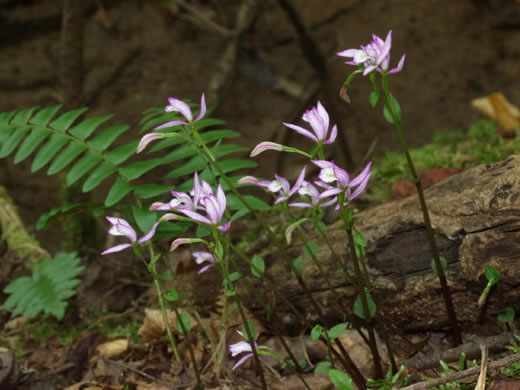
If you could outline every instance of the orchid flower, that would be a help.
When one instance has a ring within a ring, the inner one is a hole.
[[[250,157],[254,157],[267,150],[272,150],[281,151],[285,150],[283,145],[272,142],[262,142],[255,146],[255,147],[252,152],[251,151]]]
[[[363,65],[363,75],[366,75],[375,70],[376,71],[385,74],[390,74],[400,72],[403,67],[405,59],[405,55],[402,56],[397,66],[389,71],[390,55],[390,51],[392,43],[392,30],[390,30],[387,35],[386,39],[383,41],[381,38],[374,34],[372,36],[372,41],[367,45],[361,45],[361,49],[348,49],[337,53],[338,56],[349,57],[353,59],[344,63],[358,66]]]
[[[127,221],[121,218],[106,216],[107,220],[113,225],[109,230],[108,233],[114,236],[125,236],[132,242],[128,243],[119,244],[106,250],[101,253],[103,255],[107,254],[121,251],[132,246],[136,243],[143,243],[151,239],[155,233],[157,227],[160,221],[156,222],[153,226],[151,230],[144,236],[137,241],[137,234],[136,232]]]
[[[334,197],[334,198],[323,203],[320,197],[320,193],[316,187],[312,184],[310,182],[304,181],[298,191],[299,195],[304,196],[309,196],[311,200],[308,202],[299,202],[289,203],[289,206],[294,207],[304,208],[319,207],[326,207],[336,203],[338,197]]]
[[[196,263],[197,264],[209,263],[202,267],[198,272],[198,274],[200,274],[206,271],[210,268],[214,266],[215,260],[214,256],[209,252],[201,251],[196,251],[198,252],[193,252],[192,255],[193,256]]]
[[[288,199],[295,193],[298,191],[304,181],[306,167],[304,167],[300,173],[292,189],[287,179],[276,174],[274,175],[275,179],[271,181],[259,180],[251,176],[246,176],[237,181],[237,184],[252,184],[266,188],[268,192],[275,193],[280,193],[280,196],[276,199],[275,204],[277,204]]]
[[[206,106],[204,93],[202,93],[200,105],[200,113],[194,120],[191,109],[187,103],[173,97],[168,97],[169,104],[165,108],[165,112],[179,112],[186,120],[184,121],[180,120],[170,121],[154,128],[156,130],[181,124],[190,125],[201,119],[206,114]],[[151,132],[142,137],[137,148],[137,154],[143,151],[149,143],[157,139],[165,138],[165,134],[161,133]]]
[[[183,192],[171,191],[171,193],[174,198],[167,203],[155,202],[150,206],[150,210],[164,210],[181,209],[185,209],[194,210],[196,206],[193,202],[189,194]]]
[[[232,368],[234,370],[241,365],[247,360],[253,356],[251,345],[248,341],[241,341],[234,344],[230,344],[228,347],[232,357],[235,357],[244,352],[248,352],[243,357],[238,360]],[[256,342],[254,342],[255,349],[259,350]],[[237,331],[241,336],[245,338],[241,331]]]
[[[319,176],[320,180],[316,182],[317,185],[325,189],[318,197],[318,199],[323,199],[332,196],[336,196],[341,193],[344,193],[346,202],[343,204],[346,205],[352,200],[359,196],[366,188],[371,174],[370,168],[373,162],[369,162],[361,173],[351,180],[349,174],[344,170],[336,165],[335,163],[324,160],[313,160],[312,162],[316,165],[321,168]],[[328,184],[336,182],[336,187]]]
[[[154,130],[161,129],[166,127],[170,127],[182,124],[187,125],[191,125],[201,119],[205,115],[206,111],[206,105],[204,93],[203,92],[201,96],[200,107],[200,112],[198,116],[193,120],[193,114],[189,105],[182,101],[173,97],[168,97],[169,104],[165,108],[165,112],[179,112],[185,119],[185,121],[179,120],[168,122],[154,128]]]
[[[151,209],[156,210],[174,210],[184,215],[194,221],[214,226],[221,231],[227,231],[232,223],[229,221],[223,225],[219,225],[226,209],[227,201],[226,196],[221,186],[219,184],[215,195],[210,185],[203,180],[202,185],[196,172],[194,178],[194,186],[191,192],[191,197],[187,193],[171,191],[175,198],[167,203],[157,202],[151,205]],[[206,216],[200,213],[205,210]]]
[[[337,125],[333,125],[329,138],[327,139],[329,128],[329,115],[319,100],[317,106],[313,107],[302,115],[302,119],[311,125],[312,132],[300,126],[284,122],[283,124],[287,127],[294,130],[317,143],[318,144],[330,144],[334,142],[337,136]]]

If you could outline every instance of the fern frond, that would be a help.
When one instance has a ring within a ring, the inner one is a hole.
[[[76,277],[83,271],[84,267],[79,265],[80,261],[75,253],[62,253],[53,258],[47,259],[36,266],[31,277],[22,277],[17,279],[10,283],[5,287],[4,292],[10,295],[3,305],[7,309],[13,309],[12,317],[22,314],[27,318],[31,318],[43,313],[50,314],[60,320],[64,317],[68,299],[76,294],[75,288],[80,282]]]

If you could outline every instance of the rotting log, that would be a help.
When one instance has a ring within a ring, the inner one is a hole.
[[[459,322],[475,323],[497,315],[501,310],[496,290],[493,290],[484,309],[479,309],[477,303],[480,293],[487,283],[483,274],[485,264],[492,265],[501,271],[505,305],[520,311],[520,174],[520,156],[511,156],[503,161],[466,170],[426,190],[426,196],[440,253],[447,261],[447,276]],[[397,201],[392,201],[359,213],[356,226],[367,238],[367,263],[374,287],[373,294],[387,328],[401,331],[448,329],[448,320],[438,280],[431,267],[431,259],[420,207],[416,195]],[[275,246],[271,245],[261,253],[266,261],[267,273],[283,291],[286,297],[312,320],[318,319],[308,310],[311,306],[283,261],[277,254]],[[346,319],[313,263],[306,260],[303,277],[316,298],[322,305],[330,326]],[[273,292],[267,290],[258,282],[253,295],[244,290],[246,305],[261,318],[268,318],[263,308],[257,304],[257,296],[263,294],[263,300],[269,302],[286,328],[297,330],[300,324]],[[335,271],[339,268],[325,244],[320,243],[319,259],[332,284],[340,295],[344,306],[352,308],[356,293],[340,273]],[[336,224],[328,227],[328,233],[337,254],[350,262],[345,234]],[[287,250],[295,258],[303,253],[303,245],[296,240]],[[352,320],[353,316],[351,312],[347,319]],[[316,239],[309,235],[307,239]]]
[[[11,253],[17,261],[23,262],[28,269],[45,259],[50,257],[47,251],[40,246],[37,240],[30,235],[25,228],[17,212],[16,207],[5,188],[0,185],[0,242],[6,241],[8,253]]]

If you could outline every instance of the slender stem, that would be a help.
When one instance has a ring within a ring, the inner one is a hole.
[[[290,268],[295,271],[294,267],[280,239],[272,230],[262,217],[237,190],[236,188],[217,162],[215,158],[206,146],[198,134],[196,129],[192,127],[196,140],[201,143],[211,165],[215,167],[223,180],[232,192],[260,223],[263,228],[278,248],[280,253]],[[335,342],[339,349],[344,359],[347,364],[346,368],[352,376],[354,381],[362,388],[365,384],[365,379],[350,357],[348,353],[337,338]],[[301,276],[296,276],[297,281],[309,300],[311,305],[323,323],[326,322],[322,311]]]
[[[348,354],[339,340],[335,339],[335,343],[342,354],[337,353],[334,349],[333,351],[344,367],[348,371],[359,388],[364,388],[366,380]],[[285,296],[271,279],[264,274],[262,279],[267,282],[269,286],[282,301],[296,316],[302,323],[305,327],[312,328],[312,324],[308,320]],[[251,267],[256,271],[260,273],[260,271],[241,250],[231,243],[230,244],[231,249]],[[327,345],[328,340],[321,335],[320,340]],[[233,257],[230,257],[231,261],[234,262]],[[237,267],[236,262],[235,265]]]
[[[263,390],[267,390],[267,387],[263,370],[259,357],[251,329],[243,308],[241,300],[236,290],[234,290],[233,298],[238,309],[243,323],[245,332],[252,351],[254,360],[259,374]],[[227,288],[235,288],[232,281],[229,276],[227,264],[215,251],[214,254],[217,267],[226,283]],[[227,243],[223,238],[221,241],[220,233],[215,229],[213,229],[212,234],[216,246],[220,241],[221,245]]]
[[[391,101],[387,78],[385,81],[386,76],[383,76],[383,81],[384,103],[392,117],[394,125],[397,131],[401,147],[406,159],[411,174],[416,186],[421,208],[426,229],[427,236],[431,252],[437,269],[437,273],[441,286],[447,312],[452,327],[455,344],[458,345],[462,343],[462,339],[456,316],[452,299],[445,273],[443,269],[431,222],[429,213],[425,198],[421,181],[417,173],[411,157],[406,139],[398,117],[394,111]]]

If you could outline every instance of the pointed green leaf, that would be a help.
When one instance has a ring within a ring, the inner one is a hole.
[[[31,119],[29,123],[34,125],[45,126],[48,124],[48,123],[60,109],[62,106],[61,104],[53,106],[49,107],[48,107],[41,110]]]
[[[52,175],[58,173],[74,160],[77,157],[84,152],[86,148],[83,144],[75,143],[70,143],[54,160],[50,166],[47,172],[48,175]]]
[[[115,182],[112,186],[106,198],[104,203],[107,208],[113,206],[122,200],[128,193],[132,191],[132,186],[128,182],[124,180],[120,177],[118,177]]]
[[[115,149],[108,152],[104,155],[106,159],[115,165],[119,165],[126,160],[136,153],[137,147],[139,141],[136,140],[123,145]]]
[[[258,255],[254,255],[252,261],[251,272],[254,276],[259,277],[260,277],[264,274],[265,270],[265,263],[262,257]]]
[[[17,112],[14,117],[11,121],[11,125],[22,126],[27,124],[33,113],[38,107],[30,107],[32,108],[25,109],[18,111]]]
[[[15,155],[14,162],[16,164],[22,161],[30,155],[50,134],[46,129],[37,128],[33,128],[28,136],[27,136]]]
[[[72,124],[78,117],[88,110],[88,108],[79,108],[62,114],[59,118],[52,122],[51,122],[49,126],[54,129],[61,132],[65,132]]]
[[[75,165],[71,168],[66,177],[66,182],[69,186],[73,184],[82,177],[103,159],[101,156],[90,151],[88,151],[85,155],[77,161]]]
[[[120,135],[129,129],[129,126],[125,125],[115,125],[117,126],[112,126],[102,131],[98,134],[92,139],[86,142],[93,148],[98,151],[103,151],[107,149]]]
[[[163,164],[174,162],[183,159],[194,156],[197,152],[197,147],[194,145],[184,145],[171,152],[164,156],[161,160]]]
[[[142,185],[136,186],[134,192],[142,199],[146,199],[158,196],[167,192],[173,189],[172,186],[161,185],[153,184],[146,184]]]
[[[219,119],[213,118],[204,118],[194,123],[195,126],[197,130],[201,130],[207,127],[214,126],[221,126],[225,124],[225,121]]]
[[[228,160],[219,161],[219,164],[224,173],[228,174],[226,173],[232,172],[239,169],[250,168],[254,168],[258,166],[259,165],[255,162],[250,160],[238,159],[226,159]]]
[[[32,164],[31,171],[34,172],[44,167],[69,140],[69,138],[63,134],[59,133],[53,133],[49,139],[40,149],[37,153],[34,159]]]
[[[331,368],[328,372],[329,378],[333,384],[341,390],[353,390],[352,379],[345,373],[339,370]]]
[[[211,130],[201,134],[201,139],[207,144],[220,139],[229,138],[235,138],[240,136],[240,133],[230,130]],[[176,145],[186,142],[186,141],[179,137],[170,137],[162,140],[157,143],[150,149],[150,153],[154,152]]]
[[[243,197],[253,209],[266,211],[272,209],[269,205],[260,199],[254,196],[250,195],[243,195]],[[243,203],[233,194],[229,194],[227,197],[227,208],[230,210],[238,210],[244,207]]]
[[[164,114],[154,118],[153,117],[141,126],[140,133],[142,133],[165,123],[175,120],[185,120],[181,116],[170,113],[162,113]],[[170,132],[175,131],[175,128],[180,128],[178,124],[178,126],[171,127],[162,129],[160,130]]]
[[[95,188],[116,171],[117,168],[114,166],[105,162],[102,162],[89,176],[82,186],[82,192],[89,192]]]
[[[202,170],[206,166],[206,162],[199,156],[195,156],[186,163],[175,169],[163,177],[166,179],[169,179],[184,176],[193,174],[194,172]]]
[[[8,112],[0,113],[0,126],[5,126],[9,125],[9,121],[13,118],[16,112],[17,111],[10,111]]]
[[[112,118],[113,115],[103,115],[105,116],[100,116],[86,119],[82,121],[77,125],[69,130],[69,134],[74,136],[81,140],[85,140],[96,130],[98,126]]]
[[[12,133],[7,140],[4,141],[0,150],[0,158],[3,158],[9,155],[16,147],[21,140],[27,133],[31,128],[29,127],[21,127],[15,129]]]
[[[140,230],[144,233],[148,233],[151,229],[153,225],[157,220],[156,212],[148,210],[147,208],[140,207],[136,205],[132,205],[131,207],[134,218]]]
[[[141,176],[156,167],[160,164],[160,159],[153,159],[151,160],[141,161],[135,162],[131,164],[120,169],[120,173],[124,176],[129,180],[133,180]]]

